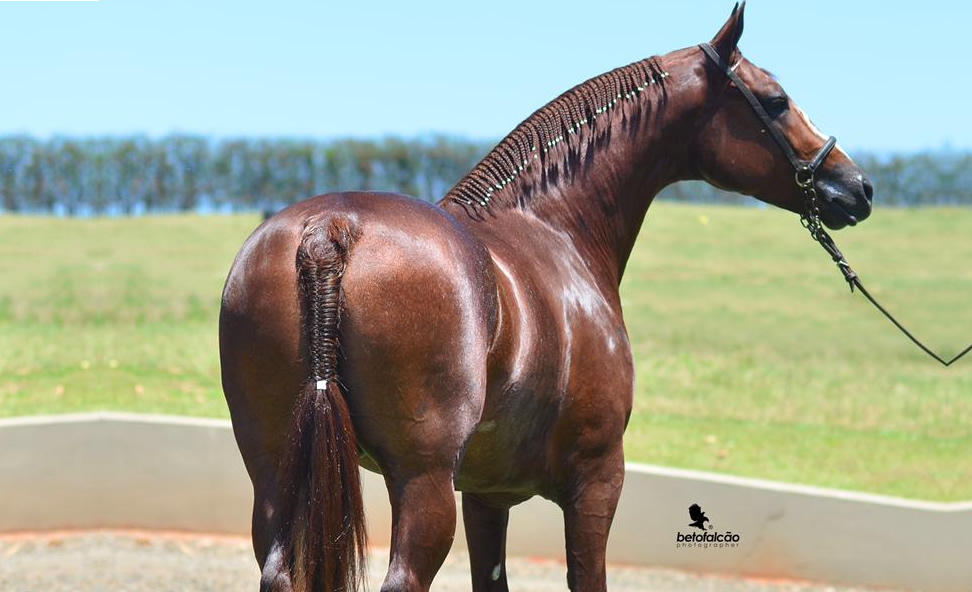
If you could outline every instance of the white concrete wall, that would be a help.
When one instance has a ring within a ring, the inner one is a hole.
[[[609,544],[609,562],[704,572],[799,579],[868,586],[964,592],[972,589],[972,563],[966,557],[972,549],[972,503],[944,504],[918,502],[641,465],[629,465],[624,491]],[[77,528],[140,528],[247,534],[252,494],[228,422],[110,413],[0,420],[0,532]],[[558,507],[536,498],[512,510],[509,546],[510,554],[564,559],[563,525]],[[690,532],[687,506],[699,502],[717,531],[740,534],[737,548],[675,548],[676,532]],[[387,546],[390,532],[390,510],[381,477],[364,472],[364,495],[372,543]]]

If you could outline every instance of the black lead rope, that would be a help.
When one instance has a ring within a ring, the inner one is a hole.
[[[950,359],[946,360],[928,347],[905,327],[884,307],[869,293],[860,280],[859,276],[851,267],[829,234],[822,228],[817,227],[816,231],[810,230],[811,235],[832,258],[843,275],[853,293],[855,288],[896,327],[918,347],[945,367],[949,366],[963,357],[972,350],[972,344]]]
[[[836,144],[836,140],[832,135],[809,162],[800,160],[786,138],[773,122],[758,99],[734,71],[709,44],[701,44],[701,49],[739,89],[750,104],[759,119],[794,167],[796,184],[804,193],[806,200],[805,212],[801,216],[801,224],[806,228],[810,235],[831,257],[843,275],[852,292],[856,289],[895,326],[919,348],[946,368],[972,351],[972,344],[947,361],[928,347],[916,337],[905,327],[865,289],[857,273],[850,266],[832,238],[823,227],[819,215],[819,209],[815,187],[815,172],[822,164]]]

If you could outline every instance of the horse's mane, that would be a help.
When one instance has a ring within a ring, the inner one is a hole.
[[[649,58],[610,71],[577,85],[538,110],[520,124],[495,147],[446,195],[445,199],[472,206],[504,208],[524,205],[534,194],[538,183],[547,184],[549,170],[560,164],[566,173],[575,168],[570,165],[579,159],[584,137],[591,137],[590,132],[583,133],[586,128],[596,132],[609,130],[611,122],[620,110],[613,108],[627,101],[638,101],[652,85],[659,85],[668,75],[659,64],[657,58]],[[518,191],[508,193],[502,190],[519,178]],[[559,171],[553,178],[561,178]]]

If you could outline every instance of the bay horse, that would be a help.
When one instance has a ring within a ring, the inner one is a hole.
[[[253,542],[264,592],[354,590],[361,583],[366,542],[358,466],[383,474],[393,512],[390,562],[381,591],[427,590],[452,545],[457,521],[454,491],[460,491],[474,591],[506,591],[505,542],[509,508],[537,494],[556,503],[564,513],[568,586],[577,592],[606,590],[605,548],[624,477],[622,438],[633,403],[633,363],[619,296],[621,276],[654,195],[678,180],[697,179],[803,214],[806,192],[794,183],[794,165],[778,143],[787,142],[793,157],[817,163],[808,180],[819,197],[819,220],[834,230],[867,218],[873,190],[858,165],[821,135],[773,77],[744,58],[738,48],[745,7],[737,7],[711,42],[624,66],[580,84],[538,110],[505,138],[436,205],[396,194],[353,192],[320,195],[289,207],[263,223],[242,246],[226,281],[219,320],[222,381],[239,447],[254,488]],[[742,84],[764,112],[758,118]]]

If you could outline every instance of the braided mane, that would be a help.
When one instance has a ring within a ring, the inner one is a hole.
[[[614,107],[630,102],[639,102],[650,87],[661,84],[668,75],[659,64],[657,58],[649,58],[613,70],[575,86],[538,110],[520,124],[495,147],[443,198],[474,207],[504,207],[523,206],[535,194],[538,183],[547,184],[549,172],[555,167],[569,173],[576,169],[572,164],[579,162],[585,141],[594,140],[609,131],[613,119],[623,111]],[[519,179],[518,191],[506,193],[505,188]]]

